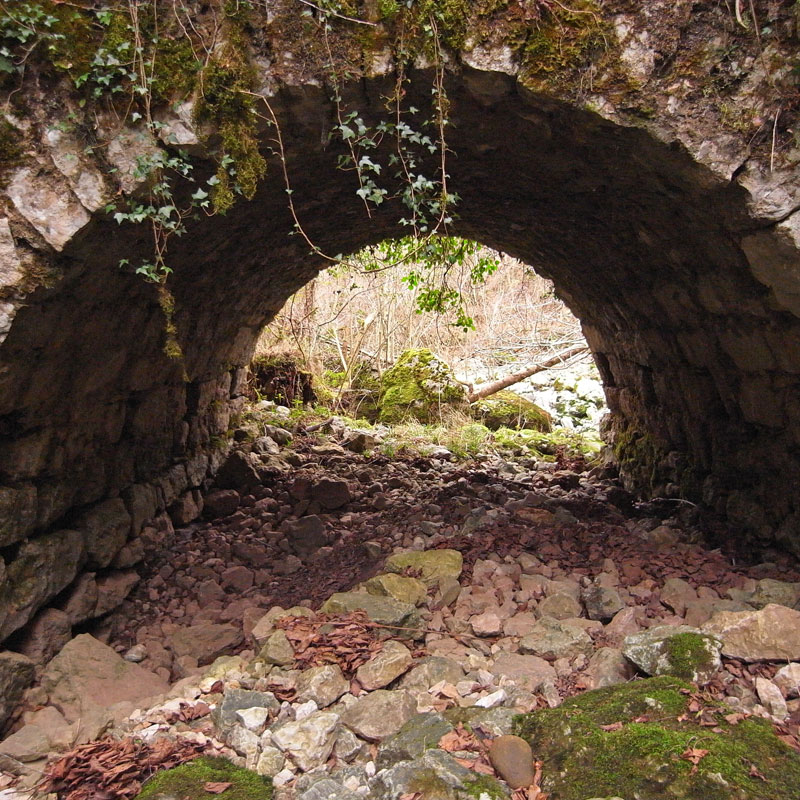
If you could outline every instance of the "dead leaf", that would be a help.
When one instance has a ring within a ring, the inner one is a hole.
[[[617,731],[623,728],[624,723],[620,721],[617,722],[600,726],[602,730],[609,732]]]
[[[206,782],[204,785],[204,790],[209,793],[214,794],[222,794],[232,786],[232,782]]]
[[[751,764],[749,772],[750,777],[758,778],[764,782],[768,782],[767,778],[766,778],[754,764]]]

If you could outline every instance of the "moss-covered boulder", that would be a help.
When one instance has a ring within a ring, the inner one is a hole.
[[[379,421],[392,424],[411,418],[427,423],[439,420],[445,407],[466,407],[466,393],[463,385],[457,382],[449,366],[427,349],[405,351],[392,368],[382,375],[379,402]]]
[[[529,429],[545,432],[552,431],[552,419],[546,411],[520,395],[510,390],[503,390],[477,401],[471,405],[470,409],[473,416],[489,428],[496,431],[501,428],[520,429]]]
[[[688,714],[691,686],[675,678],[659,677],[596,690],[566,700],[560,708],[540,710],[516,719],[515,732],[530,742],[536,759],[543,762],[542,787],[551,800],[585,800],[590,797],[616,796],[641,800],[688,800],[693,797],[708,800],[787,800],[800,797],[800,755],[779,739],[766,719],[749,718],[732,725],[725,718],[723,709],[703,713],[704,722],[712,718],[716,725],[700,725],[696,714]]]
[[[252,771],[236,766],[226,759],[220,758],[201,757],[169,770],[158,772],[147,782],[134,800],[205,800],[210,797],[216,796],[205,788],[207,784],[225,785],[230,784],[221,794],[226,800],[270,800],[273,792],[272,784],[269,778],[263,777]]]

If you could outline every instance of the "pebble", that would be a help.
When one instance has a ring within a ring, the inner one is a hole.
[[[534,780],[534,774],[533,754],[530,745],[523,739],[514,735],[505,735],[494,738],[489,749],[489,758],[493,766],[501,777],[505,780],[513,790],[530,786]]]

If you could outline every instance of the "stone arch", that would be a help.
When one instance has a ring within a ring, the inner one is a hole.
[[[797,271],[797,185],[767,181],[745,188],[716,150],[710,166],[699,157],[700,142],[685,146],[677,140],[529,90],[505,72],[472,61],[449,76],[451,181],[461,197],[452,231],[517,256],[549,276],[581,322],[600,368],[614,420],[614,449],[629,486],[643,493],[665,493],[711,504],[749,536],[798,543],[800,466],[800,278]],[[15,173],[7,188],[8,219],[0,229],[4,266],[17,289],[4,294],[5,338],[0,348],[0,547],[6,570],[0,574],[0,639],[15,631],[85,569],[103,570],[120,564],[118,553],[160,509],[175,507],[216,468],[220,441],[241,405],[244,370],[258,332],[288,296],[325,266],[296,235],[281,180],[265,180],[253,201],[240,203],[229,213],[192,224],[187,235],[171,244],[173,319],[183,354],[179,360],[165,355],[165,314],[156,288],[117,268],[119,259],[148,251],[145,232],[117,226],[104,215],[85,178],[57,166],[69,141],[56,141],[38,163]],[[348,252],[398,233],[395,212],[379,212],[368,222],[349,176],[336,168],[327,137],[333,110],[325,92],[312,81],[273,88],[299,218],[316,244],[328,253]],[[377,116],[389,78],[378,76],[347,88],[358,107]],[[184,132],[201,169],[206,155],[182,113],[164,123]],[[424,69],[410,92],[429,93]],[[36,289],[24,282],[36,271],[44,276]],[[124,131],[126,147],[135,148],[134,135]]]

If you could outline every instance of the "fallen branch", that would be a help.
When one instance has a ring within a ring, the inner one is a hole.
[[[588,348],[584,343],[560,352],[548,359],[524,370],[514,373],[496,381],[478,387],[467,395],[468,402],[472,403],[498,392],[535,374],[562,363],[576,356],[588,353]]]

